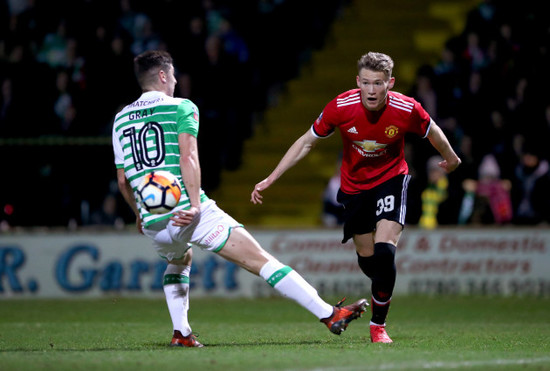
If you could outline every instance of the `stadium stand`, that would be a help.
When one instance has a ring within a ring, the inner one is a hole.
[[[149,48],[166,48],[176,57],[180,95],[195,100],[202,112],[200,148],[204,169],[204,188],[237,219],[249,225],[299,227],[320,225],[323,187],[334,172],[339,141],[329,140],[310,155],[305,165],[293,170],[266,196],[270,202],[256,208],[248,201],[252,186],[264,176],[291,143],[316,118],[325,103],[336,94],[354,86],[355,60],[366,50],[385,51],[396,59],[397,90],[415,96],[439,122],[465,160],[461,170],[449,178],[449,198],[440,206],[439,224],[457,224],[465,196],[463,180],[477,180],[482,158],[491,153],[497,160],[500,177],[512,183],[513,224],[536,224],[550,221],[548,196],[542,190],[548,183],[548,147],[544,142],[550,133],[550,102],[548,98],[550,25],[539,2],[527,1],[520,8],[510,1],[420,1],[406,5],[390,0],[383,4],[356,0],[322,1],[248,0],[239,2],[207,0],[184,2],[160,0],[153,5],[142,0],[101,1],[97,0],[57,1],[55,16],[47,16],[50,3],[39,0],[0,1],[0,154],[4,160],[3,171],[11,181],[2,183],[0,219],[3,231],[15,226],[121,226],[134,220],[113,187],[114,173],[110,143],[112,114],[138,94],[131,67],[132,55]],[[425,162],[432,154],[413,138],[409,161],[417,181],[412,190],[409,223],[418,223],[419,194],[426,184]],[[495,223],[495,218],[480,210],[480,195],[464,223]],[[39,206],[48,216],[35,214],[37,194],[41,194]]]

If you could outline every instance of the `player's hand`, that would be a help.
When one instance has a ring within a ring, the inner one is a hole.
[[[189,225],[193,220],[200,212],[200,208],[192,206],[190,209],[178,211],[171,216],[170,219],[173,223],[174,226],[183,227]]]
[[[263,196],[259,192],[263,191],[268,188],[271,184],[271,183],[267,178],[262,181],[256,184],[252,193],[251,194],[251,201],[255,204],[260,204],[264,203],[262,202]]]
[[[456,169],[461,163],[461,161],[459,157],[456,157],[456,159],[452,161],[450,161],[444,160],[438,163],[438,166],[445,170],[448,173],[450,173]]]

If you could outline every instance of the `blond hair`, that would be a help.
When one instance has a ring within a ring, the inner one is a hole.
[[[379,72],[383,72],[386,76],[388,78],[392,77],[392,72],[394,65],[392,58],[385,54],[376,52],[369,52],[361,57],[357,63],[358,73],[363,69]]]

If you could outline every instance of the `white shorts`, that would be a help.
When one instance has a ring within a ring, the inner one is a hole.
[[[166,222],[158,222],[144,230],[144,234],[153,240],[153,245],[159,255],[169,261],[183,258],[186,251],[194,245],[208,251],[217,252],[223,248],[228,239],[232,229],[238,227],[243,227],[237,221],[218,207],[214,200],[209,199],[201,204],[201,211],[190,224],[184,227],[176,227],[168,218]]]

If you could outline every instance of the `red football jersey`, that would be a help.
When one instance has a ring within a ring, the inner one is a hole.
[[[407,132],[411,132],[426,138],[430,127],[431,119],[429,115],[416,100],[396,92],[389,91],[386,105],[382,110],[375,112],[368,111],[362,104],[360,89],[353,89],[339,95],[326,106],[321,114],[312,126],[312,130],[315,136],[322,138],[331,135],[337,127],[340,132],[343,143],[343,154],[341,170],[341,188],[344,193],[355,194],[363,190],[371,189],[395,176],[408,173],[408,167],[404,155],[404,137]]]

